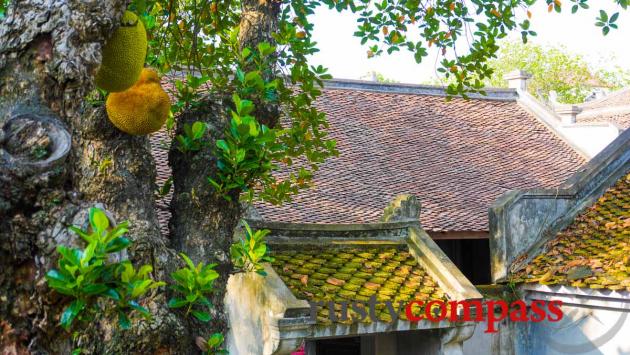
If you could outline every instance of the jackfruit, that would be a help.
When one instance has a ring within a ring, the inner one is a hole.
[[[104,46],[102,52],[102,60],[101,65],[95,77],[95,82],[98,87],[109,92],[118,92],[125,91],[136,83],[140,75],[144,65],[147,49],[147,36],[145,28],[140,19],[132,12],[126,11],[123,16],[121,24]]]
[[[168,117],[170,109],[170,100],[168,95],[161,86],[159,78],[156,72],[152,69],[144,68],[141,73],[140,78],[132,87],[125,91],[116,93],[110,93],[107,98],[106,103],[106,109],[109,120],[119,129],[126,133],[134,135],[144,135],[152,133],[159,130],[165,122]]]

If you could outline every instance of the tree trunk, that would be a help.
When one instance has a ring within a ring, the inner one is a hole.
[[[120,132],[108,121],[103,106],[93,106],[84,100],[93,87],[93,77],[100,63],[102,46],[118,25],[128,0],[50,0],[13,2],[6,18],[0,24],[0,271],[0,352],[12,354],[37,353],[69,353],[78,346],[88,353],[143,354],[198,354],[194,341],[195,336],[207,337],[213,331],[226,332],[228,324],[223,308],[225,287],[231,268],[229,250],[235,228],[242,214],[236,190],[228,201],[217,195],[206,180],[216,172],[216,161],[210,149],[183,154],[173,144],[169,158],[173,171],[174,188],[170,241],[160,234],[155,209],[154,187],[156,174],[147,137],[134,137]],[[212,300],[215,307],[212,322],[208,327],[167,308],[165,292],[155,292],[144,301],[153,315],[152,320],[135,324],[131,330],[122,332],[106,320],[95,320],[75,337],[58,326],[61,311],[69,301],[47,288],[44,276],[57,262],[57,245],[82,245],[81,241],[67,231],[69,225],[86,226],[87,209],[96,205],[103,207],[118,221],[129,220],[132,245],[128,256],[135,265],[148,263],[154,266],[154,278],[167,281],[169,273],[181,265],[176,252],[184,252],[197,262],[216,262],[221,276]],[[273,43],[270,33],[276,29],[279,1],[243,1],[240,46],[254,48],[262,41]],[[208,97],[199,110],[182,113],[176,130],[181,133],[184,124],[198,120],[208,123],[210,134],[210,148],[223,133],[229,118],[226,100]],[[262,122],[272,126],[278,121],[277,106],[258,104],[257,114]]]
[[[234,233],[243,211],[239,201],[240,190],[232,190],[228,200],[217,194],[208,182],[208,178],[216,176],[217,170],[214,149],[217,140],[222,139],[229,122],[230,103],[228,98],[206,97],[197,109],[185,112],[178,118],[176,134],[182,134],[186,123],[191,125],[196,121],[206,122],[210,136],[206,148],[196,152],[181,153],[177,148],[179,144],[173,140],[169,155],[169,160],[173,173],[174,192],[171,207],[170,235],[174,248],[187,254],[194,262],[214,263],[218,264],[216,269],[221,276],[215,282],[216,291],[212,297],[213,310],[210,332],[226,332],[228,327],[224,304],[225,288],[232,269],[229,250],[233,241]],[[255,48],[262,42],[274,43],[270,33],[276,31],[280,5],[278,1],[264,0],[244,0],[242,6],[239,40],[241,49],[246,47]],[[255,116],[263,123],[274,125],[278,118],[278,109],[276,105],[257,103]]]
[[[131,221],[130,236],[134,242],[129,257],[134,263],[149,263],[154,266],[156,278],[162,279],[177,265],[174,252],[167,248],[167,242],[159,233],[153,197],[155,170],[146,137],[132,137],[117,130],[108,121],[103,107],[92,107],[83,100],[92,89],[93,76],[100,63],[100,48],[118,24],[128,2],[121,0],[78,1],[14,2],[0,28],[0,171],[0,270],[0,349],[2,353],[68,353],[77,346],[92,353],[194,353],[194,336],[185,322],[167,309],[164,293],[154,295],[145,300],[154,315],[153,320],[123,334],[105,320],[93,321],[76,340],[58,326],[60,312],[68,301],[46,287],[44,274],[56,265],[56,245],[80,245],[78,238],[67,233],[67,225],[85,225],[87,208],[99,203],[117,219]]]
[[[277,44],[271,35],[277,32],[280,9],[280,1],[274,0],[242,0],[242,10],[239,35],[240,49],[249,48],[255,51],[259,43],[267,42],[271,45]],[[255,108],[254,115],[260,123],[273,128],[278,123],[279,113],[279,108],[276,104],[254,100]],[[264,79],[268,81],[272,80],[275,75],[276,68],[272,66],[267,72],[262,73]],[[244,68],[247,70],[252,68]]]
[[[211,323],[209,332],[225,332],[227,328],[227,320],[223,307],[226,283],[232,270],[229,251],[235,229],[241,215],[241,211],[238,199],[238,191],[233,191],[231,202],[216,193],[208,181],[208,177],[215,176],[217,169],[213,150],[216,140],[221,138],[228,123],[227,111],[222,99],[205,98],[198,110],[185,112],[178,118],[176,134],[183,134],[183,125],[200,121],[207,124],[210,137],[205,148],[195,152],[182,153],[177,148],[178,144],[174,139],[169,155],[169,160],[173,173],[173,182],[174,190],[171,205],[170,237],[172,241],[173,248],[186,254],[196,263],[217,263],[216,271],[221,275],[214,283],[215,292],[210,299],[213,305]]]

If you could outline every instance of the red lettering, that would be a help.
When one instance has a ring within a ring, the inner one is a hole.
[[[514,322],[524,322],[528,321],[527,310],[527,306],[525,302],[521,300],[519,300],[512,302],[510,306],[511,310],[509,316],[510,316],[510,320]]]
[[[414,304],[419,306],[420,307],[424,306],[424,302],[419,300],[414,300],[410,302],[409,302],[405,308],[405,311],[407,319],[411,322],[418,322],[423,319],[423,316],[421,315],[416,316],[413,312],[412,308]]]
[[[465,321],[469,322],[473,320],[471,312],[471,305],[475,305],[475,317],[474,321],[479,322],[483,321],[483,306],[481,300],[473,300],[469,301],[465,300],[463,301],[449,301],[449,305],[451,313],[450,314],[449,320],[454,322],[457,321]],[[457,310],[461,304],[463,312],[463,317],[458,317]]]
[[[555,301],[550,301],[548,304],[548,308],[550,312],[556,316],[558,317],[552,319],[552,315],[548,315],[548,320],[551,322],[555,322],[560,321],[563,317],[563,313],[560,307],[561,307],[563,302],[560,300],[553,300]]]
[[[487,327],[484,333],[494,333],[498,331],[495,327],[495,323],[504,320],[508,315],[508,307],[506,302],[502,300],[494,301],[491,300],[487,302]],[[500,316],[497,319],[495,311],[495,305],[499,306],[501,310]]]
[[[540,322],[544,320],[546,316],[546,312],[543,308],[547,302],[538,300],[534,300],[531,305],[531,309],[534,314],[531,316],[530,320],[533,322]]]
[[[446,319],[446,315],[447,311],[444,302],[440,300],[433,300],[426,304],[427,305],[425,309],[425,315],[428,320],[434,322],[438,322],[443,320]],[[439,309],[439,313],[436,318],[433,312],[433,305],[437,305]]]

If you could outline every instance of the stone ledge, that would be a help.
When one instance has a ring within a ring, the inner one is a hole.
[[[556,189],[537,189],[508,191],[497,199],[489,208],[489,220],[492,278],[494,282],[500,282],[506,279],[511,264],[521,255],[533,256],[533,251],[541,246],[558,232],[570,224],[578,213],[588,206],[593,204],[611,185],[625,174],[630,166],[630,130],[626,130],[607,147]],[[528,261],[527,256],[522,261]]]

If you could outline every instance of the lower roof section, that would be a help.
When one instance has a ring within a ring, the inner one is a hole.
[[[304,341],[328,337],[359,336],[387,332],[474,327],[472,322],[451,322],[447,319],[435,322],[424,319],[418,322],[407,321],[405,312],[389,313],[387,301],[397,310],[415,300],[424,302],[413,307],[414,314],[427,311],[423,305],[433,300],[445,302],[450,301],[481,300],[482,296],[440,249],[417,222],[389,222],[364,225],[326,225],[269,223],[257,221],[251,226],[257,229],[267,228],[271,231],[267,238],[268,247],[275,261],[266,267],[267,277],[254,274],[239,274],[230,278],[226,300],[232,332],[228,337],[231,349],[248,349],[254,347],[261,353],[288,353]],[[376,319],[369,317],[370,299],[375,303]],[[366,312],[365,317],[351,305],[353,301]],[[342,316],[343,302],[349,309],[346,320]],[[252,334],[252,339],[237,338],[234,334]],[[462,310],[459,306],[455,311],[459,315]]]

